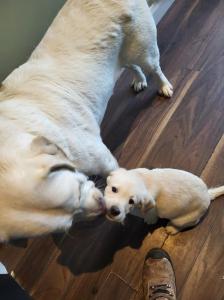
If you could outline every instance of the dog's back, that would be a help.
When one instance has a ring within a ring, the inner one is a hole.
[[[41,43],[41,46],[48,47],[49,51],[56,54],[57,56],[60,55],[61,41],[63,41],[63,47],[66,48],[66,43],[68,43],[69,47],[68,51],[71,51],[71,42],[74,46],[74,50],[80,50],[86,53],[91,50],[93,51],[106,49],[110,43],[114,41],[122,29],[122,25],[131,20],[137,1],[135,0],[106,0],[108,1],[100,0],[69,0],[59,13]],[[36,55],[39,51],[35,51]]]

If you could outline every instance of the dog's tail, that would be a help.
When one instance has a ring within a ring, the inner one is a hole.
[[[218,197],[222,195],[224,195],[224,186],[219,186],[221,187],[212,188],[208,190],[208,192],[210,196],[211,200],[213,200]]]

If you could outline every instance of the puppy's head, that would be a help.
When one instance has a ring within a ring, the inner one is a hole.
[[[140,176],[133,170],[118,169],[110,174],[110,175],[107,179],[107,185],[105,191],[105,199],[107,210],[107,216],[110,220],[119,222],[123,222],[126,216],[134,207],[138,207],[142,209],[146,209],[146,202],[147,204],[147,209],[154,207],[154,204]]]
[[[78,214],[87,219],[97,216],[105,212],[105,206],[102,193],[96,188],[93,182],[88,180],[86,176],[76,171],[74,165],[67,158],[64,152],[55,145],[42,137],[34,138],[30,135],[19,135],[18,139],[14,136],[13,140],[8,139],[5,143],[0,152],[0,240],[6,240],[12,237],[27,237],[34,236],[53,231],[56,226],[52,225],[54,217],[61,221],[65,216],[74,217]],[[65,227],[67,230],[67,223]]]

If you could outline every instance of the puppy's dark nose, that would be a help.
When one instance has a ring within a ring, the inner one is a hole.
[[[119,215],[120,213],[120,211],[118,207],[116,206],[112,206],[110,210],[110,214],[115,217]]]

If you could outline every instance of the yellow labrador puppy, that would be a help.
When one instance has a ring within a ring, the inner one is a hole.
[[[156,222],[158,217],[170,220],[166,228],[168,234],[175,234],[185,228],[193,226],[197,224],[206,212],[212,200],[224,193],[224,186],[208,189],[205,183],[198,177],[188,172],[175,169],[156,169],[150,170],[142,168],[131,170],[119,169],[111,173],[107,180],[107,186],[105,190],[105,199],[108,212],[108,218],[114,221],[123,222],[127,213],[131,212],[144,218],[147,223],[152,224]],[[137,207],[140,210],[132,210]]]
[[[144,72],[153,75],[157,81],[160,93],[168,97],[172,96],[173,88],[161,70],[159,62],[159,53],[156,37],[156,27],[146,0],[68,0],[56,18],[44,37],[27,62],[10,74],[3,83],[0,90],[0,240],[7,241],[10,237],[33,236],[57,230],[63,230],[70,227],[75,214],[82,214],[86,217],[97,215],[105,211],[101,192],[82,174],[99,174],[106,176],[118,167],[117,161],[103,143],[100,134],[100,124],[103,118],[109,98],[111,97],[116,80],[124,66],[132,68],[135,74],[133,85],[136,92],[146,88],[147,84]]]

